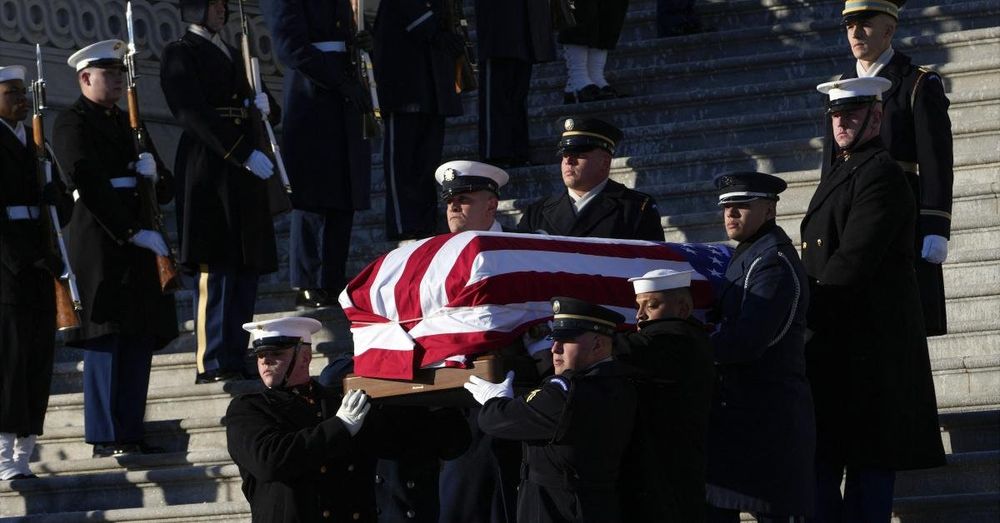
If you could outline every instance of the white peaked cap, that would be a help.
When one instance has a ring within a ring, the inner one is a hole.
[[[10,65],[12,66],[0,67],[0,82],[5,82],[13,80],[25,80],[26,74],[26,67],[19,65]]]
[[[90,66],[104,65],[117,62],[120,64],[127,51],[127,45],[123,40],[113,39],[98,42],[83,48],[70,56],[67,61],[68,65],[73,68],[78,72]]]
[[[635,294],[663,291],[680,288],[686,288],[690,287],[693,270],[682,271],[678,271],[670,269],[658,269],[647,272],[642,276],[628,279],[629,282],[633,283]]]
[[[509,180],[509,176],[507,172],[500,168],[492,165],[476,161],[462,160],[453,160],[445,163],[439,166],[435,173],[435,178],[439,184],[444,185],[448,182],[459,182],[463,177],[485,178],[491,180],[499,188],[507,184]]]
[[[860,101],[873,99],[877,100],[881,100],[881,94],[892,86],[892,82],[886,78],[878,77],[866,77],[862,78],[845,79],[819,84],[816,89],[821,93],[826,94],[830,97],[831,104],[840,100],[852,99],[856,98]]]
[[[322,326],[321,322],[312,318],[295,316],[247,323],[243,324],[243,329],[250,332],[252,346],[267,345],[273,342],[282,342],[287,345],[289,339],[297,338],[304,343],[311,343],[311,335],[319,331]]]

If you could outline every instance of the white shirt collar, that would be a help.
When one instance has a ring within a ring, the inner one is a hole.
[[[568,193],[572,201],[577,214],[579,214],[588,203],[594,199],[605,187],[607,185],[608,179],[607,178],[589,191],[582,195],[578,195],[571,189],[567,188]]]
[[[489,230],[491,232],[503,232],[502,227],[500,223],[497,221],[495,219]]]
[[[871,77],[877,76],[882,69],[890,62],[894,54],[894,49],[890,46],[878,58],[872,65],[871,69],[865,70],[860,60],[856,61],[856,70],[858,78]]]
[[[231,61],[232,57],[228,48],[222,40],[218,33],[213,33],[203,26],[196,24],[190,24],[188,28],[189,31],[208,40],[218,47]]]
[[[15,136],[19,140],[21,144],[26,146],[26,130],[23,122],[17,122],[16,126],[12,127],[10,125],[6,120],[0,118],[0,122],[2,122]]]

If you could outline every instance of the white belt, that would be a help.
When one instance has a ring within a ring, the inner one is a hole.
[[[322,42],[313,42],[311,45],[318,50],[324,52],[338,52],[342,53],[346,52],[346,45],[345,41],[326,41]]]
[[[116,189],[131,189],[137,187],[137,177],[131,176],[119,177],[109,179],[111,186]],[[78,201],[80,197],[78,190],[74,190],[72,194],[74,201]]]
[[[35,220],[39,218],[41,214],[40,206],[8,206],[6,209],[6,214],[9,220],[13,221],[22,220]]]

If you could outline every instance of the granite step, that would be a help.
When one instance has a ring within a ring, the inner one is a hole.
[[[895,497],[893,505],[893,513],[892,523],[940,523],[951,522],[974,523],[991,523],[1000,519],[1000,493],[976,493],[972,494],[923,495],[908,497]]]
[[[167,506],[83,511],[30,515],[17,519],[23,523],[81,523],[97,521],[121,523],[172,523],[196,521],[201,522],[228,523],[247,522],[251,521],[249,504],[244,500],[237,501],[192,503],[188,504],[172,504]]]
[[[191,412],[187,417],[145,422],[145,440],[148,444],[160,447],[170,453],[225,449],[226,445],[225,429],[222,423],[222,416],[197,417],[202,413]],[[35,453],[32,458],[33,462],[47,463],[70,460],[83,460],[92,459],[92,446],[84,441],[84,427],[78,423],[61,427],[46,426],[44,434],[38,438]]]
[[[135,471],[121,471],[0,482],[0,517],[66,512],[146,507],[159,507],[182,504],[229,502],[245,500],[241,491],[242,482],[236,466],[232,464],[191,466]]]
[[[965,494],[976,493],[995,493],[1000,491],[1000,450],[989,450],[949,454],[947,466],[933,469],[901,472],[897,474],[894,495],[903,498],[921,495]]]

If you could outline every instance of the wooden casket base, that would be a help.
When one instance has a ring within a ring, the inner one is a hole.
[[[470,369],[452,368],[420,369],[416,371],[413,380],[398,380],[367,377],[350,374],[343,379],[344,390],[357,389],[362,390],[371,397],[383,403],[430,406],[472,406],[476,404],[471,395],[462,387],[472,375],[494,382],[501,382],[504,374],[502,360],[491,353],[477,357],[471,363]]]

